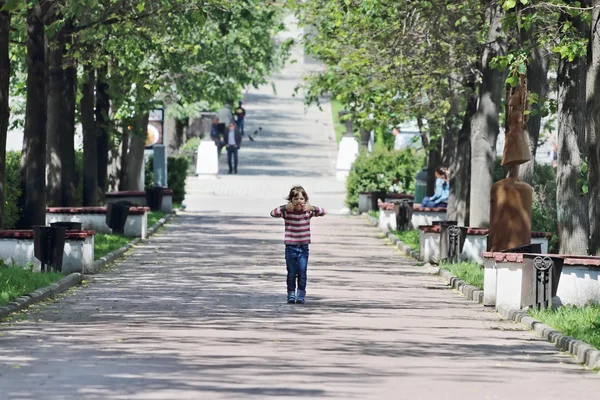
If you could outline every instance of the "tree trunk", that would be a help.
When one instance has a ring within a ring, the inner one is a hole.
[[[470,226],[484,228],[489,227],[490,211],[490,193],[493,182],[493,173],[496,156],[495,146],[499,130],[499,118],[505,73],[489,67],[490,62],[494,57],[504,54],[506,48],[501,25],[502,14],[501,5],[490,1],[486,15],[490,23],[486,47],[483,52],[482,61],[482,80],[479,90],[478,108],[473,118],[472,124],[471,147],[471,177],[470,210]]]
[[[591,255],[600,255],[600,145],[599,141],[600,131],[600,36],[600,26],[600,0],[593,0],[591,5],[595,8],[592,10],[591,37],[588,52],[588,65],[586,90],[587,112],[587,151],[589,172],[588,177],[589,215],[590,233],[589,250]]]
[[[458,221],[459,225],[469,226],[469,202],[470,184],[471,162],[471,126],[473,117],[477,109],[477,97],[474,91],[468,96],[467,105],[463,119],[463,123],[458,135],[458,140],[456,161],[450,175],[450,193],[447,212],[447,219],[450,220]],[[475,83],[473,81],[472,86],[474,90]]]
[[[60,157],[62,161],[62,206],[72,207],[76,205],[77,194],[76,193],[77,184],[76,179],[75,138],[75,134],[77,91],[77,69],[75,60],[65,60],[63,96],[64,100],[63,118],[64,122],[64,126],[60,143]],[[65,36],[68,43],[72,43],[72,33],[73,25],[72,20],[65,21]]]
[[[123,128],[122,139],[120,149],[120,156],[117,162],[118,168],[117,170],[119,178],[118,179],[119,182],[117,190],[121,191],[125,191],[129,186],[128,167],[127,167],[130,137],[129,124],[125,122]]]
[[[5,200],[5,195],[4,191],[5,185],[7,131],[10,117],[9,100],[10,67],[9,50],[10,15],[9,12],[0,12],[0,229],[5,228],[5,212],[4,208]],[[0,7],[4,6],[4,1],[0,1]]]
[[[84,83],[82,89],[82,96],[80,104],[82,129],[83,131],[83,206],[94,206],[98,205],[98,166],[97,135],[94,117],[94,97],[95,73],[92,66],[86,65],[84,71]]]
[[[456,121],[459,121],[460,105],[460,100],[456,91],[452,86],[452,81],[450,84],[450,89],[448,94],[450,101],[450,109],[445,117],[444,136],[442,158],[441,165],[449,168],[451,172],[454,170],[456,161],[458,140],[459,127]]]
[[[531,54],[531,59],[527,73],[527,88],[530,93],[534,93],[538,95],[539,101],[531,106],[532,113],[528,117],[526,127],[526,137],[528,138],[530,151],[532,157],[530,161],[521,165],[519,172],[519,179],[532,185],[535,164],[535,160],[541,127],[542,113],[542,107],[546,99],[548,88],[548,79],[549,57],[545,56],[543,50],[536,45],[537,41],[537,35],[529,35],[532,47]]]
[[[108,187],[108,182],[107,178],[108,174],[109,154],[110,149],[109,132],[109,120],[110,104],[108,90],[107,71],[107,67],[103,66],[97,70],[96,99],[96,107],[95,111],[97,138],[97,180],[100,191],[100,195],[103,199],[104,193]]]
[[[63,201],[62,192],[62,160],[60,152],[61,140],[64,140],[64,134],[63,129],[65,128],[64,113],[65,108],[63,90],[65,83],[65,75],[63,67],[63,60],[66,44],[65,34],[64,29],[60,29],[53,37],[48,40],[48,84],[47,93],[48,97],[47,110],[47,146],[46,150],[47,170],[47,202],[49,206],[57,207],[62,206]]]
[[[136,118],[136,128],[135,132],[131,137],[130,144],[126,159],[127,159],[127,166],[126,164],[127,173],[126,186],[123,190],[130,190],[139,191],[144,190],[144,185],[141,177],[144,170],[144,159],[145,145],[149,116],[148,112],[139,118]]]
[[[21,184],[22,198],[21,202],[23,213],[19,226],[23,228],[29,228],[34,225],[45,225],[46,189],[45,185],[46,147],[46,84],[45,39],[42,6],[38,3],[34,3],[27,12],[27,93],[23,148],[21,162]]]
[[[175,119],[175,139],[173,144],[170,148],[174,151],[177,151],[185,142],[185,129],[189,123],[189,118],[183,119]]]
[[[585,107],[586,61],[583,57],[572,62],[560,60],[557,76],[558,88],[557,100],[558,104],[558,145],[557,188],[556,192],[558,232],[561,254],[587,255],[589,228],[587,198],[581,195],[578,180],[585,150]]]

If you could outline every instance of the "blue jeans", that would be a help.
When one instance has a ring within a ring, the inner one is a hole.
[[[243,136],[244,134],[244,119],[242,118],[243,119],[238,119],[236,122],[237,128]]]
[[[285,255],[287,270],[287,288],[288,292],[294,292],[296,289],[296,279],[298,284],[298,297],[304,297],[306,292],[307,274],[307,269],[309,253],[309,244],[302,244],[300,245],[286,245]]]

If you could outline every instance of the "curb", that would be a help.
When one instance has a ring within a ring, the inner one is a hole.
[[[420,255],[419,251],[414,250],[405,244],[395,235],[391,232],[381,229],[380,230],[386,234],[387,238],[405,254],[410,257],[416,260],[416,261],[420,261]],[[364,214],[370,224],[378,228],[378,220],[375,218],[367,214]]]
[[[526,309],[515,309],[498,306],[497,310],[500,315],[505,318],[521,324],[525,326],[536,333],[544,339],[553,344],[558,348],[572,355],[581,363],[591,369],[597,370],[600,369],[600,351],[592,346],[584,342],[565,335],[558,331],[529,316]]]
[[[48,286],[38,289],[32,293],[24,295],[14,300],[7,305],[0,308],[0,321],[11,314],[22,310],[34,304],[55,296],[66,291],[72,287],[79,285],[84,280],[84,275],[80,273],[72,273]],[[97,272],[106,265],[114,261],[131,248],[143,240],[140,238],[136,238],[131,242],[99,259],[94,262],[92,269],[86,272],[86,274],[92,274]],[[148,231],[147,238],[151,237],[157,230],[172,218],[176,214],[178,210],[173,210],[173,212],[166,215],[154,224]]]
[[[31,305],[52,297],[60,293],[64,292],[70,288],[80,284],[83,279],[83,275],[79,273],[73,273],[48,286],[38,289],[32,293],[24,295],[14,300],[6,306],[0,307],[0,320],[15,312],[21,311]]]
[[[153,226],[148,229],[147,238],[145,239],[137,238],[118,249],[112,252],[107,254],[94,262],[93,266],[89,269],[84,272],[87,274],[96,274],[103,268],[107,265],[113,262],[121,256],[130,249],[138,244],[144,240],[151,237],[161,227],[171,219],[176,214],[177,210],[173,210],[173,212],[166,215],[155,223]]]
[[[484,291],[479,288],[472,285],[466,283],[455,276],[450,272],[444,269],[440,268],[438,275],[445,279],[448,283],[451,288],[455,289],[460,292],[468,299],[476,303],[481,304],[483,303]]]
[[[565,335],[536,319],[530,316],[526,309],[521,310],[497,306],[497,312],[504,318],[523,325],[560,349],[570,354],[575,357],[577,361],[594,370],[600,370],[600,351],[592,346],[584,342]],[[438,272],[436,273],[447,281],[450,287],[460,292],[468,299],[479,304],[483,304],[483,299],[484,291],[472,285],[467,284],[448,271],[438,267]],[[407,254],[414,258],[414,256],[405,250],[405,248],[416,254],[418,259],[418,252],[413,251],[390,232],[383,231],[387,234],[388,238]],[[366,215],[368,220],[372,225],[377,226],[378,220],[369,215]]]

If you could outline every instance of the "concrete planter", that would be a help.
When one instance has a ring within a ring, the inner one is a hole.
[[[126,201],[137,206],[143,207],[147,206],[147,199],[145,191],[123,191],[119,192],[112,192],[106,193],[105,201],[107,204],[112,203],[116,203],[122,201]],[[167,213],[171,213],[173,209],[173,191],[164,187],[163,194],[161,211]]]
[[[413,229],[416,229],[420,226],[426,226],[431,225],[435,222],[440,221],[446,221],[446,208],[423,208],[419,205],[413,205],[413,210],[411,220]]]
[[[54,222],[66,221],[81,222],[84,230],[93,230],[100,233],[112,233],[111,229],[106,225],[106,207],[90,207],[66,208],[47,208],[46,223],[48,225]],[[147,207],[130,207],[129,214],[125,227],[125,236],[134,237],[146,238],[147,234],[147,214],[149,210]]]
[[[67,274],[75,272],[84,272],[92,268],[94,261],[94,238],[95,232],[91,231],[68,231],[66,235],[64,249],[62,265],[62,273]],[[19,230],[17,231],[0,231],[0,258],[9,264],[13,262],[19,265],[34,264],[34,271],[40,272],[40,264],[34,255],[34,241],[33,230]]]

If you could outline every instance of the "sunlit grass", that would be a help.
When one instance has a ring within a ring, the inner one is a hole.
[[[592,305],[580,308],[569,306],[560,307],[555,310],[550,309],[542,310],[531,309],[529,312],[531,316],[559,331],[566,335],[582,341],[600,349],[600,305]]]
[[[94,240],[94,256],[95,260],[99,259],[107,254],[120,248],[132,241],[132,238],[119,235],[112,234],[108,234],[96,233]]]
[[[420,230],[408,230],[404,231],[392,231],[404,244],[408,246],[415,251],[419,251],[420,247]]]
[[[483,288],[484,278],[484,270],[482,266],[476,263],[470,262],[462,262],[455,264],[450,264],[442,263],[440,267],[447,270],[460,279],[468,284],[469,284],[481,289]]]
[[[8,266],[0,261],[0,306],[4,306],[18,297],[31,293],[38,289],[49,285],[59,280],[65,276],[61,273],[57,272],[40,273],[36,272],[32,272],[31,268],[19,266]]]

